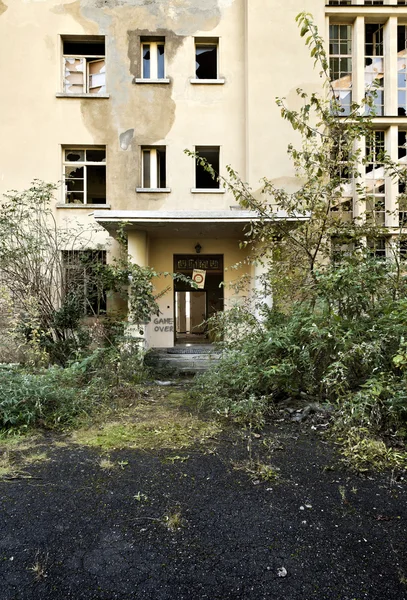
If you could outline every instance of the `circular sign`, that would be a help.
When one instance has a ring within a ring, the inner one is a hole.
[[[199,273],[198,273],[194,275],[193,280],[195,282],[198,284],[202,283],[204,279],[203,275]]]

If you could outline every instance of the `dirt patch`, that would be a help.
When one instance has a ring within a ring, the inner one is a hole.
[[[249,444],[244,432],[224,431],[208,443],[192,444],[193,435],[187,448],[156,446],[154,450],[128,448],[105,451],[103,445],[82,446],[67,439],[44,439],[20,455],[46,454],[47,460],[24,465],[24,472],[30,477],[1,480],[0,584],[2,600],[133,600],[237,600],[311,600],[396,600],[407,599],[406,501],[407,483],[394,473],[358,476],[344,469],[333,447],[315,432],[298,423],[278,423]],[[131,425],[151,422],[155,409],[146,400],[146,410],[129,411]],[[173,397],[175,415],[204,422],[199,415],[191,414]],[[163,401],[162,426],[173,400]],[[16,453],[13,459],[18,468],[19,459]]]

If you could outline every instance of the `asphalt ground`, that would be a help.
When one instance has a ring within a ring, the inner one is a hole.
[[[249,443],[251,462],[247,463],[249,454],[247,433],[229,430],[203,446],[174,451],[113,450],[109,454],[113,469],[101,469],[101,450],[80,446],[65,438],[45,436],[36,450],[46,452],[48,460],[29,465],[24,471],[0,482],[0,600],[218,600],[310,600],[407,600],[407,478],[393,473],[356,475],[343,468],[335,446],[307,425],[280,421]],[[254,465],[266,465],[267,481],[258,479]]]

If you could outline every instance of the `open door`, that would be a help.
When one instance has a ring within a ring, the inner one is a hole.
[[[175,343],[181,344],[186,343],[209,343],[206,320],[218,311],[223,309],[223,287],[220,285],[223,279],[223,255],[200,256],[176,255],[174,259],[174,272],[180,272],[192,278],[193,269],[206,270],[204,289],[195,290],[188,283],[175,281]]]

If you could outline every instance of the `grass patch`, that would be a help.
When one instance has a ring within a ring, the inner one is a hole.
[[[373,437],[369,431],[365,428],[350,428],[343,436],[337,439],[340,446],[343,457],[342,461],[351,469],[357,472],[366,472],[372,470],[380,471],[393,468],[403,469],[407,468],[407,453],[387,446],[383,440]]]
[[[103,470],[107,471],[111,471],[115,469],[118,466],[108,457],[106,458],[102,458],[99,462],[99,467]]]
[[[184,521],[180,510],[176,510],[168,513],[163,517],[163,522],[166,528],[170,531],[174,532],[180,529],[184,526]]]
[[[276,482],[279,478],[279,470],[271,465],[257,461],[252,460],[248,459],[249,460],[238,462],[233,462],[232,465],[235,470],[239,470],[243,471],[248,474],[252,481],[263,482]]]
[[[0,477],[4,477],[7,476],[12,475],[15,471],[14,467],[10,459],[10,455],[9,452],[5,451],[0,456]]]
[[[206,421],[195,414],[187,413],[184,406],[185,394],[178,392],[163,393],[156,402],[152,403],[143,402],[138,405],[116,413],[113,421],[108,421],[101,425],[79,430],[73,434],[72,438],[77,443],[84,445],[98,447],[107,450],[127,448],[145,450],[169,449],[174,450],[186,448],[198,443],[202,443],[220,433],[220,426],[214,421]]]
[[[24,456],[23,459],[25,465],[38,464],[36,463],[46,462],[50,460],[49,456],[44,452],[34,452],[34,453]]]

